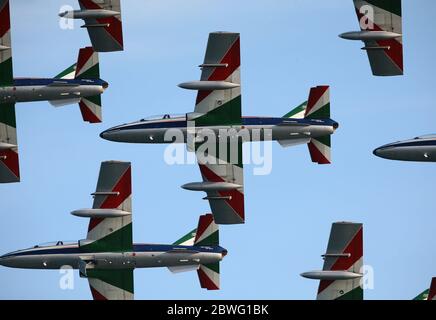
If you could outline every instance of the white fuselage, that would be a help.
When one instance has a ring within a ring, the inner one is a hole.
[[[69,80],[47,79],[16,79],[13,86],[0,87],[0,103],[15,103],[20,102],[43,101],[73,100],[75,99],[79,100],[83,97],[88,97],[102,94],[107,84],[100,80]]]
[[[224,253],[216,248],[200,247],[191,247],[159,245],[140,245],[142,251],[116,253],[114,252],[92,253],[81,252],[77,244],[75,245],[61,245],[44,248],[33,248],[15,252],[4,256],[0,258],[0,265],[13,268],[36,269],[58,269],[67,266],[78,270],[80,261],[92,262],[96,269],[103,269],[147,268],[184,266],[213,263],[221,261]]]
[[[233,129],[236,134],[242,137],[244,142],[248,142],[272,140],[274,141],[279,140],[283,141],[307,139],[321,137],[333,134],[338,124],[331,120],[317,120],[270,118],[262,118],[248,117],[243,119],[243,124],[238,126],[218,126],[196,127],[194,131],[192,127],[187,128],[187,124],[186,119],[181,118],[146,121],[141,121],[111,128],[101,133],[101,137],[107,140],[119,142],[160,144],[163,143],[186,143],[187,139],[187,132],[195,132],[197,142],[212,132],[218,139],[226,134],[230,134],[229,129]]]

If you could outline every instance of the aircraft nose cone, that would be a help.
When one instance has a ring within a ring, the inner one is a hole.
[[[373,151],[373,155],[378,156],[379,156],[379,154],[380,148],[378,148]]]
[[[224,249],[222,252],[222,256],[223,258],[228,254],[228,250]]]
[[[7,258],[4,254],[3,256],[0,256],[0,266],[5,266],[5,267],[9,266]]]
[[[338,122],[334,122],[333,125],[334,130],[337,130],[339,127],[340,126]]]
[[[100,138],[107,140],[106,138],[107,136],[107,131],[109,130],[106,130],[100,133]]]

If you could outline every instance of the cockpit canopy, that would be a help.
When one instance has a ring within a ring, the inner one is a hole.
[[[55,241],[51,242],[48,242],[36,245],[32,248],[39,248],[52,247],[66,245],[70,245],[77,244],[77,241]]]
[[[166,114],[162,115],[159,115],[151,116],[141,119],[140,122],[152,121],[159,120],[163,120],[180,118],[184,118],[187,116],[184,114]]]
[[[414,140],[425,139],[436,139],[436,134],[429,134],[427,135],[419,136],[413,139],[416,139]]]

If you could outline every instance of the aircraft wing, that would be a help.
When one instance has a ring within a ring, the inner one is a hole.
[[[115,270],[101,270],[91,269],[87,271],[87,276],[89,283],[91,292],[94,300],[134,300],[134,282],[133,269]]]
[[[338,223],[333,223],[326,253],[324,256],[324,262],[323,271],[342,271],[360,274],[363,263],[363,226],[359,223],[353,223],[342,222]],[[360,278],[346,280],[321,280],[319,286],[317,300],[363,300],[363,291],[360,285]]]
[[[118,12],[121,14],[115,16],[103,18],[90,18],[84,19],[85,23],[84,27],[87,28],[94,50],[100,52],[123,51],[123,35],[122,30],[121,9],[120,0],[79,0],[79,3],[82,10],[108,10]]]
[[[18,148],[16,126],[15,107],[15,103],[0,103],[0,183],[5,183],[20,182]],[[10,22],[9,0],[0,0],[0,87],[7,86],[13,86],[12,52],[11,47]]]
[[[362,31],[384,31],[391,32],[402,35],[402,5],[401,0],[380,1],[378,0],[353,0],[360,25]],[[390,76],[403,75],[403,48],[402,37],[397,38],[373,41],[365,41],[365,49],[368,55],[373,74],[377,76]]]
[[[16,121],[15,116],[15,104],[0,104],[0,183],[11,183],[20,181],[18,148],[17,143]]]
[[[210,33],[204,62],[201,66],[202,72],[200,81],[181,84],[182,88],[198,90],[194,113],[187,115],[188,123],[188,132],[195,132],[195,138],[188,142],[188,149],[195,150],[203,180],[203,183],[197,191],[205,191],[213,214],[216,224],[237,224],[244,223],[244,202],[242,148],[242,141],[234,133],[241,129],[242,124],[241,109],[240,66],[240,37],[239,33],[216,32]],[[224,140],[220,140],[217,134],[211,137],[211,128],[216,126],[228,129],[228,137]]]
[[[217,32],[209,34],[209,38],[204,62],[200,67],[202,68],[201,81],[194,83],[194,89],[198,90],[194,113],[191,117],[195,122],[196,126],[207,125],[241,125],[242,120],[241,115],[240,61],[240,35],[236,33]],[[195,89],[195,84],[199,85]]]
[[[242,154],[241,154],[238,162],[234,163],[226,162],[222,164],[212,164],[208,163],[204,164],[199,163],[202,178],[204,183],[228,183],[233,184],[236,186],[227,190],[224,188],[220,190],[220,188],[214,189],[213,187],[206,192],[208,196],[203,199],[208,200],[216,223],[219,224],[241,224],[245,222],[244,196],[243,177]],[[242,144],[240,141],[238,145],[239,152],[242,153]]]
[[[131,252],[133,245],[132,233],[131,196],[131,164],[128,162],[110,161],[102,162],[96,190],[93,194],[94,197],[93,210],[98,210],[103,211],[107,209],[109,213],[115,210],[125,213],[114,217],[100,216],[91,218],[89,224],[86,242],[80,248],[86,252]]]

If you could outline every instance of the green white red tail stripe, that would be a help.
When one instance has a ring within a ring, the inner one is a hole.
[[[209,200],[214,219],[217,224],[241,224],[245,222],[245,215],[244,194],[243,187],[237,189],[225,191],[211,191],[206,194],[212,200]],[[200,169],[202,176],[204,182],[228,182],[237,184],[243,186],[243,168],[233,164],[199,164]]]
[[[362,224],[341,222],[333,224],[323,267],[323,271],[347,271],[359,274],[362,272],[363,260],[363,228]],[[317,300],[334,300],[338,299],[355,300],[363,300],[363,290],[360,283],[361,280],[358,278],[353,280],[321,280],[319,286]],[[338,257],[337,255],[344,255]]]
[[[308,146],[312,161],[313,162],[320,164],[330,164],[331,162],[331,136],[323,136],[325,137],[316,138],[312,138],[308,145]]]
[[[174,241],[173,245],[188,246],[192,246],[194,245],[194,241],[196,237],[196,235],[197,229],[194,229],[175,242]]]
[[[212,214],[208,214],[200,216],[198,226],[194,243],[195,246],[219,246],[219,232],[218,225],[215,224],[214,219]]]
[[[101,99],[101,95],[97,95],[90,97],[82,98],[80,102],[79,103],[80,110],[84,121],[86,121],[90,123],[98,123],[102,122],[102,112]]]
[[[330,90],[329,86],[319,86],[311,88],[304,117],[312,119],[330,119]],[[308,145],[308,146],[312,161],[319,164],[331,164],[331,138],[329,134],[328,136],[312,138]]]
[[[219,290],[220,288],[220,267],[219,262],[217,263],[202,265],[200,265],[200,267],[197,271],[201,287],[202,288],[209,290]]]
[[[357,16],[360,23],[362,31],[384,31],[393,32],[402,35],[402,4],[401,0],[391,0],[387,1],[375,0],[354,0],[355,7]],[[399,38],[369,42],[365,43],[367,47],[379,47],[379,50],[367,50],[369,58],[374,75],[384,76],[389,75],[402,75],[404,70],[403,59],[403,48],[402,37]],[[373,16],[370,15],[367,10],[363,10],[368,6],[371,7],[373,12]]]
[[[282,117],[285,118],[301,119],[305,118],[306,109],[307,107],[308,101],[305,101],[294,109]]]
[[[92,295],[94,300],[134,300],[134,288],[133,269],[105,270],[89,269],[86,276],[88,279]]]
[[[93,209],[116,209],[128,212],[131,212],[131,164],[128,162],[108,161],[102,163],[98,182],[94,200]],[[89,223],[87,239],[90,243],[81,248],[84,250],[90,252],[108,251],[115,252],[132,251],[132,221],[131,214],[127,216],[112,218],[92,218]]]
[[[93,47],[86,47],[81,49],[80,49],[77,63],[75,69],[75,78],[82,79],[100,79],[99,60],[98,53],[94,51]],[[98,95],[90,97],[82,98],[79,103],[80,110],[84,121],[91,123],[98,123],[102,122],[102,118],[101,95]]]
[[[76,63],[75,63],[60,73],[56,76],[54,77],[57,79],[74,79],[76,74]]]
[[[241,83],[240,76],[240,37],[238,33],[216,32],[209,35],[208,44],[202,70],[201,81],[223,81],[232,83],[238,85]],[[239,125],[242,123],[241,106],[241,89],[239,85],[238,87],[232,89],[208,91],[200,90],[197,95],[195,113],[201,115],[195,118],[195,123],[197,127],[201,126],[220,125]]]
[[[316,119],[330,119],[330,93],[329,86],[319,86],[317,87],[311,88],[307,105],[305,113],[305,118]]]
[[[12,56],[11,45],[10,18],[10,13],[9,0],[0,0],[0,86],[13,86]]]
[[[96,51],[100,52],[119,51],[123,51],[123,37],[121,15],[122,14],[111,17],[94,19],[85,19],[85,26],[88,25],[88,31],[92,44]],[[96,10],[103,9],[122,13],[121,12],[120,0],[79,0],[79,3],[82,10]]]
[[[80,79],[100,79],[99,62],[99,58],[98,53],[94,51],[93,47],[86,47],[80,49],[76,66],[76,71],[75,78]]]

